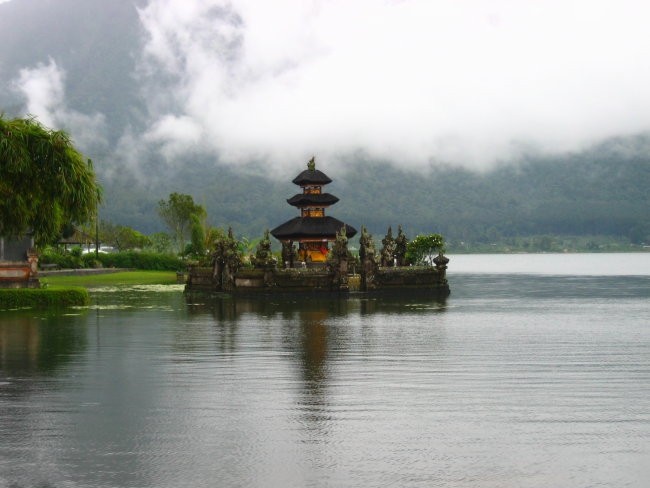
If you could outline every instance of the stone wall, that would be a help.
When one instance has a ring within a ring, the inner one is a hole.
[[[393,267],[379,268],[375,276],[375,280],[378,288],[390,288],[435,287],[441,284],[441,279],[438,271],[435,267],[424,266],[420,267]]]
[[[238,271],[234,277],[234,287],[231,291],[236,294],[317,292],[315,293],[356,291],[367,292],[381,292],[414,291],[433,292],[446,295],[450,292],[445,275],[445,268],[429,266],[421,267],[380,267],[375,269],[372,279],[372,288],[364,289],[359,275],[354,275],[352,280],[346,273],[346,280],[342,280],[337,274],[325,268],[313,269],[297,268],[289,269],[267,268],[245,269]],[[222,291],[214,278],[212,269],[195,267],[190,270],[187,285],[187,290],[201,290]]]
[[[186,285],[187,289],[194,290],[214,291],[216,286],[213,276],[213,270],[212,268],[192,266],[189,271]]]
[[[273,277],[276,287],[290,291],[335,291],[333,284],[334,275],[321,268],[322,269],[282,269],[274,270]]]

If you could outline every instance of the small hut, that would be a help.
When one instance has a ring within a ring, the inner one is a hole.
[[[286,201],[300,210],[300,215],[280,225],[271,231],[271,234],[285,245],[292,247],[294,243],[298,243],[297,258],[301,261],[312,263],[322,263],[326,261],[329,250],[329,243],[335,241],[337,232],[344,226],[348,237],[352,237],[357,233],[356,229],[333,217],[325,215],[326,209],[340,200],[332,194],[323,192],[323,187],[333,181],[321,171],[316,169],[315,158],[311,157],[306,169],[293,179],[293,183],[301,187],[302,191]]]

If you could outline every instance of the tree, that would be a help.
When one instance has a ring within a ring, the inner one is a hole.
[[[166,201],[160,199],[158,213],[172,233],[173,239],[180,254],[184,252],[185,243],[188,238],[191,227],[192,215],[196,215],[199,218],[204,218],[206,214],[205,210],[201,205],[195,204],[192,196],[173,192]]]
[[[119,251],[123,251],[137,248],[140,249],[151,245],[151,240],[140,232],[129,227],[104,221],[101,221],[99,231],[100,239],[103,243],[111,246],[115,248]]]
[[[37,244],[53,243],[58,240],[65,225],[86,223],[95,216],[100,198],[100,188],[97,183],[91,161],[85,159],[73,145],[67,132],[47,129],[34,118],[5,119],[0,113],[0,236],[17,237],[32,231]]]
[[[172,246],[171,239],[167,233],[162,232],[158,232],[153,234],[149,235],[150,244],[150,248],[159,253],[167,253],[171,252]]]
[[[205,229],[198,214],[192,214],[190,217],[190,228],[191,242],[189,250],[191,254],[193,254],[197,257],[201,257],[205,255],[206,247],[206,242]]]
[[[430,234],[426,235],[419,235],[407,244],[407,260],[409,263],[418,265],[423,264],[431,264],[432,260],[432,254],[439,252],[444,250],[444,238],[439,234]]]

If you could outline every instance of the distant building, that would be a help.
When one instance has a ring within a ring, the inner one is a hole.
[[[297,256],[300,261],[319,263],[325,262],[329,249],[329,243],[335,241],[337,232],[344,226],[348,238],[354,236],[358,231],[354,228],[333,217],[325,215],[326,209],[339,201],[337,197],[328,193],[323,193],[322,188],[333,181],[322,172],[316,169],[313,157],[307,165],[308,169],[301,172],[292,182],[302,188],[302,192],[287,200],[289,204],[300,209],[300,215],[280,225],[271,231],[272,235],[281,242],[290,246],[298,242]]]

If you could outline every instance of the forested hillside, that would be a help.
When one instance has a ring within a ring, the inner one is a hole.
[[[450,240],[481,242],[507,237],[547,234],[620,236],[636,242],[649,241],[650,227],[650,158],[645,157],[648,137],[614,140],[581,153],[546,158],[538,157],[499,167],[484,173],[449,167],[432,167],[426,171],[401,170],[394,164],[360,160],[352,161],[345,172],[336,173],[328,169],[325,161],[319,167],[334,180],[327,188],[341,200],[327,212],[355,226],[365,225],[374,233],[383,233],[388,225],[402,224],[408,233],[439,231]],[[296,214],[296,210],[285,202],[300,189],[290,182],[291,177],[283,180],[240,172],[206,162],[183,166],[162,179],[152,175],[145,183],[124,173],[119,178],[104,181],[105,201],[102,218],[133,226],[146,233],[161,229],[162,224],[156,215],[157,201],[174,191],[190,194],[207,208],[211,224],[221,226],[232,225],[240,235],[256,236]],[[304,162],[297,162],[295,174],[303,170]]]

